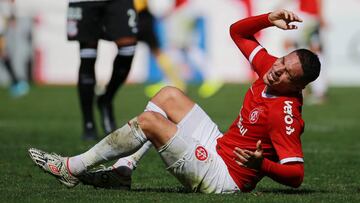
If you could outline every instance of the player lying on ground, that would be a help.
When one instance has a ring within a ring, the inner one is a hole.
[[[247,18],[234,23],[230,29],[231,36],[238,47],[251,64],[255,72],[259,75],[259,79],[254,82],[247,92],[239,114],[226,133],[221,133],[216,125],[202,109],[179,90],[172,87],[165,87],[149,101],[145,111],[114,132],[110,134],[86,152],[72,157],[64,157],[54,154],[50,154],[34,148],[29,149],[30,156],[39,167],[51,174],[68,187],[73,187],[79,183],[79,179],[88,170],[101,163],[130,155],[140,150],[145,151],[142,147],[148,140],[155,146],[170,172],[186,187],[195,192],[212,193],[230,193],[239,191],[246,192],[253,190],[258,183],[265,175],[282,184],[293,187],[299,187],[304,178],[303,156],[300,137],[304,128],[304,123],[301,116],[302,98],[302,89],[317,78],[320,72],[320,63],[317,56],[310,51],[301,49],[279,58],[270,55],[253,37],[255,33],[263,29],[274,25],[279,28],[286,30],[297,29],[296,25],[289,24],[293,22],[301,22],[300,18],[292,12],[284,10],[279,10],[271,13]]]

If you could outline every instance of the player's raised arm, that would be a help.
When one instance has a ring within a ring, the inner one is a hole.
[[[289,23],[296,22],[303,22],[297,15],[292,12],[282,9],[266,14],[251,17],[240,20],[231,25],[230,30],[230,34],[233,40],[244,56],[248,59],[252,66],[255,72],[261,77],[272,65],[275,61],[276,57],[269,55],[265,49],[261,46],[254,36],[257,32],[268,27],[275,26],[284,30],[297,29],[296,25]]]
[[[230,34],[233,40],[243,54],[248,59],[255,48],[259,46],[259,42],[255,39],[254,34],[263,29],[272,26],[272,24],[268,19],[268,14],[262,14],[264,15],[255,16],[243,19],[236,22],[230,26]]]
[[[270,14],[262,14],[264,15],[255,16],[243,19],[238,21],[231,25],[230,30],[230,34],[233,40],[242,53],[248,60],[252,66],[253,70],[258,74],[260,78],[263,76],[275,61],[277,58],[270,55],[267,52],[259,43],[255,38],[254,34],[263,29],[274,25],[269,21],[268,16]]]

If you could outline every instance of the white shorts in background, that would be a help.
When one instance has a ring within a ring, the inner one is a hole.
[[[222,135],[217,126],[203,110],[196,104],[178,125],[178,129],[174,137],[169,140],[167,144],[160,148],[159,152],[169,171],[186,187],[195,192],[210,193],[232,193],[240,191],[230,175],[226,165],[216,151],[217,138],[221,137]]]

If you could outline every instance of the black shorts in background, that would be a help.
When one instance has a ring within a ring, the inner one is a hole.
[[[140,41],[144,42],[152,49],[156,49],[160,48],[159,40],[158,39],[155,28],[155,18],[149,11],[145,9],[145,10],[139,12],[138,15],[138,41]]]
[[[137,33],[137,15],[133,4],[133,0],[111,0],[107,1],[83,2],[69,3],[67,15],[67,34],[68,40],[74,40],[84,42],[95,41],[101,39],[112,41],[122,37],[136,37]]]

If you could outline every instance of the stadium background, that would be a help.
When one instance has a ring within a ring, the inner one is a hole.
[[[34,79],[39,84],[75,84],[77,79],[77,72],[79,61],[77,43],[71,43],[66,40],[66,15],[67,1],[29,0],[16,0],[17,13],[19,17],[18,30],[14,35],[12,54],[15,59],[15,69],[24,76],[24,62],[27,52],[33,50],[34,64]],[[324,4],[324,12],[328,25],[324,32],[325,50],[325,56],[324,73],[328,75],[330,85],[360,86],[360,26],[354,22],[360,22],[360,0],[345,0],[340,7],[337,0],[327,0]],[[205,34],[211,41],[211,46],[215,46],[209,59],[213,65],[207,69],[227,82],[235,83],[251,81],[252,75],[247,64],[229,37],[228,30],[229,25],[239,18],[245,17],[245,9],[243,4],[233,0],[220,1],[212,0],[211,5],[218,5],[213,9],[209,8],[208,18],[202,18],[206,23],[210,23],[212,29],[205,30]],[[153,82],[161,79],[161,73],[156,69],[156,65],[150,57],[148,48],[144,44],[139,44],[134,63],[128,81],[132,83]],[[99,51],[100,55],[97,62],[97,78],[100,84],[104,84],[110,75],[111,67],[116,50],[115,45],[102,40]],[[280,55],[284,53],[281,45],[285,32],[274,29],[268,29],[260,36],[260,40],[268,50],[276,55]],[[253,15],[274,10],[280,1],[276,0],[269,1],[253,0]],[[21,33],[29,27],[29,18],[36,18],[32,28],[33,36],[33,47],[28,46]],[[193,82],[198,82],[202,77],[200,73],[190,66],[187,75],[187,79]],[[0,68],[0,84],[6,84],[7,78]],[[164,29],[166,33],[172,32]]]
[[[180,183],[164,169],[164,163],[153,148],[133,174],[132,191],[104,190],[81,185],[71,190],[56,182],[54,178],[41,173],[29,158],[27,151],[31,146],[65,155],[74,155],[86,150],[95,143],[81,140],[81,119],[75,85],[78,61],[77,44],[65,41],[65,22],[66,0],[16,0],[19,17],[19,31],[13,34],[12,53],[15,57],[16,70],[24,75],[24,63],[29,52],[35,56],[35,73],[36,85],[31,85],[30,93],[19,99],[11,97],[7,89],[8,81],[6,72],[0,66],[0,195],[2,202],[175,202],[224,202],[275,203],[282,202],[319,203],[360,202],[360,157],[359,148],[360,116],[360,90],[359,57],[360,29],[359,23],[360,15],[360,0],[325,0],[325,12],[329,25],[325,33],[327,68],[330,77],[329,100],[322,105],[305,105],[303,111],[306,129],[302,137],[303,149],[305,158],[305,178],[301,188],[293,189],[281,185],[268,178],[264,178],[254,192],[246,194],[222,195],[208,195],[185,193]],[[216,20],[223,22],[220,37],[222,41],[216,41],[220,52],[218,61],[222,65],[215,68],[228,82],[243,82],[247,84],[227,84],[215,95],[209,99],[204,99],[197,93],[198,85],[189,85],[187,94],[205,109],[222,131],[226,130],[228,126],[238,114],[245,92],[250,84],[245,82],[252,77],[238,50],[234,46],[228,35],[228,26],[236,18],[241,18],[245,9],[239,4],[233,4],[236,0],[202,0],[220,4],[225,2],[230,3],[216,6]],[[138,53],[129,81],[135,84],[124,86],[117,96],[117,100],[114,104],[118,118],[118,124],[123,124],[143,110],[148,100],[144,93],[144,81],[149,82],[159,79],[159,72],[153,67],[147,67],[148,63],[147,49],[142,45]],[[104,83],[108,76],[114,51],[111,45],[104,41],[97,69],[100,82]],[[262,36],[262,41],[274,54],[281,54],[280,45],[284,33],[275,29],[268,29]],[[255,14],[273,10],[279,0],[252,0],[255,4]],[[31,48],[27,43],[24,37],[29,29],[34,29],[34,52],[30,52]],[[29,16],[35,16],[35,26],[31,27]],[[221,16],[232,13],[228,18]],[[202,77],[197,75],[194,82]],[[100,113],[96,111],[97,119]]]

